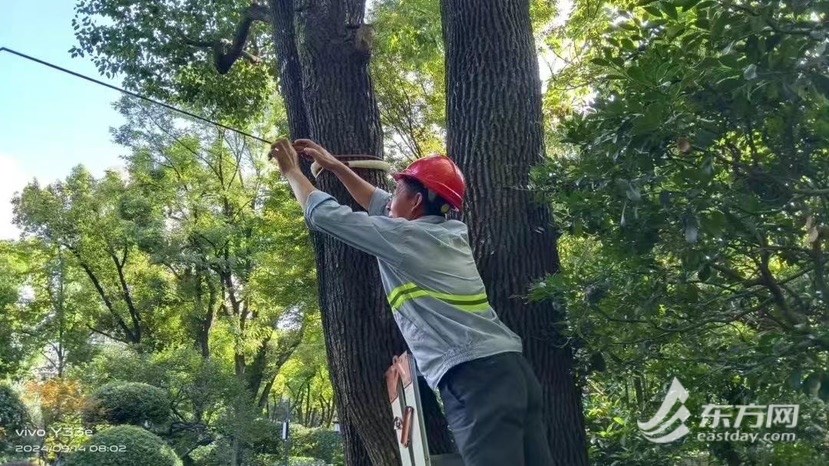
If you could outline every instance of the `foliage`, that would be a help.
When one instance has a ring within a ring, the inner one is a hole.
[[[127,425],[107,428],[91,437],[83,450],[70,455],[67,461],[67,466],[181,466],[182,463],[170,447],[165,444],[161,439],[143,428]]]
[[[555,300],[568,311],[567,329],[577,352],[593,460],[598,464],[675,464],[684,460],[715,463],[814,464],[826,460],[825,403],[829,395],[826,268],[829,213],[826,18],[829,2],[668,0],[637,2],[628,0],[567,2],[533,0],[530,7],[545,84],[544,115],[550,162],[537,170],[533,186],[552,206],[562,234],[559,244],[563,272],[535,286],[534,297]],[[52,403],[55,393],[91,391],[111,382],[142,382],[167,390],[174,410],[165,440],[198,464],[228,464],[233,456],[250,464],[269,464],[282,459],[275,420],[285,415],[281,397],[290,398],[291,418],[310,426],[328,426],[333,416],[333,393],[325,364],[310,244],[299,209],[264,161],[260,145],[125,99],[117,104],[128,123],[115,131],[116,140],[130,149],[126,171],[96,179],[79,167],[63,181],[44,187],[32,182],[16,201],[16,214],[29,239],[0,245],[0,377],[18,378],[28,367],[62,374],[64,366],[82,388],[44,384],[43,417],[72,422],[72,404]],[[91,56],[101,72],[125,77],[125,85],[266,135],[286,128],[284,109],[272,101],[277,75],[268,24],[254,23],[247,51],[261,59],[242,58],[224,76],[214,71],[215,50],[224,51],[248,2],[82,0],[76,10],[77,53]],[[397,163],[443,148],[446,93],[439,1],[382,0],[372,3],[373,42],[372,77],[385,129],[387,151]],[[695,414],[703,403],[798,402],[803,408],[797,443],[760,446],[690,442],[654,446],[643,439],[635,423],[653,413],[673,375],[692,392],[686,406]],[[337,437],[324,430],[298,429],[292,454],[335,460]]]
[[[25,257],[21,257],[21,248],[14,243],[3,240],[0,244],[0,380],[4,379],[9,376],[16,376],[30,359],[31,339],[21,332],[25,327],[25,321],[16,317],[15,310],[19,308],[20,295],[25,281]]]
[[[296,457],[292,456],[289,460],[289,466],[324,466],[326,463],[319,459],[311,457]]]
[[[113,380],[144,382],[167,388],[173,394],[182,423],[199,430],[198,441],[204,441],[202,426],[206,416],[220,412],[225,397],[264,406],[278,370],[302,339],[307,317],[316,307],[316,285],[311,247],[299,210],[255,147],[232,135],[173,119],[169,113],[154,111],[125,100],[119,105],[129,122],[117,131],[116,138],[135,152],[128,158],[127,173],[96,180],[80,167],[67,181],[42,188],[32,183],[17,200],[17,218],[31,237],[65,252],[67,287],[91,303],[72,316],[108,339],[127,343],[96,361],[104,365],[74,373],[94,387]],[[204,397],[199,385],[213,386]],[[96,195],[107,200],[96,204]],[[133,351],[148,355],[135,358]],[[182,350],[197,347],[198,353]]]
[[[25,436],[19,435],[19,431],[31,427],[29,414],[26,408],[15,391],[10,387],[6,385],[0,384],[0,459],[14,446],[21,444]]]
[[[593,458],[626,463],[653,462],[629,421],[644,417],[644,406],[676,374],[690,390],[717,397],[727,404],[796,399],[804,395],[829,400],[825,370],[829,345],[826,278],[829,159],[827,151],[826,24],[813,19],[826,13],[828,2],[764,2],[657,1],[628,10],[607,7],[600,20],[574,22],[571,37],[580,37],[588,51],[579,72],[592,78],[589,89],[596,97],[583,112],[570,110],[560,129],[560,153],[535,173],[535,186],[549,198],[564,236],[559,242],[563,272],[538,285],[535,296],[552,298],[567,308],[571,335],[578,349],[581,374],[594,381],[588,406],[622,405],[612,413],[626,424],[608,422],[608,417],[590,417]],[[750,448],[732,444],[707,446],[685,443],[677,453],[685,456],[710,454],[719,461],[756,461],[778,455],[778,445]],[[819,436],[808,443],[780,448],[796,455],[826,456]],[[627,442],[612,434],[606,443],[599,434],[614,426]],[[807,429],[824,429],[815,417],[798,434],[805,439]],[[635,396],[618,397],[621,388]]]
[[[16,253],[25,267],[21,272],[24,282],[15,315],[20,323],[17,334],[23,336],[30,349],[31,355],[29,363],[40,363],[44,365],[41,370],[42,376],[53,376],[60,380],[69,366],[92,356],[96,349],[89,340],[90,332],[83,311],[88,294],[80,284],[84,279],[82,270],[71,266],[71,260],[63,249],[35,239],[17,242]]]
[[[439,2],[416,0],[386,0],[375,2],[371,15],[376,35],[371,65],[377,99],[383,125],[388,129],[385,136],[387,149],[392,156],[410,161],[433,152],[444,152],[445,98],[445,88],[442,33],[439,20]]]
[[[303,457],[315,458],[323,461],[324,464],[344,464],[344,457],[342,435],[330,429],[322,428],[308,428],[294,423],[291,427],[291,454]]]
[[[167,100],[200,108],[205,114],[218,112],[231,124],[250,123],[252,119],[261,114],[275,88],[272,70],[268,63],[273,54],[267,27],[256,22],[248,38],[250,54],[257,57],[239,61],[224,75],[219,75],[214,64],[215,51],[225,52],[244,11],[251,2],[224,0],[207,4],[191,0],[156,1],[152,0],[132,1],[80,0],[76,6],[76,15],[72,22],[79,44],[71,49],[72,56],[90,56],[101,74],[112,77],[117,75],[123,77],[125,87]]]
[[[53,378],[41,382],[31,381],[26,384],[26,397],[35,399],[40,409],[41,421],[47,426],[57,422],[69,421],[78,419],[78,415],[83,409],[87,401],[83,393],[83,388],[78,380],[70,378]]]
[[[335,414],[334,395],[327,364],[320,315],[314,315],[309,321],[303,341],[282,368],[275,382],[271,396],[273,406],[279,414],[280,418],[284,418],[286,408],[290,409],[292,422],[311,427],[330,427]],[[289,402],[289,406],[283,407],[283,399]]]
[[[92,393],[84,410],[84,420],[89,423],[128,424],[141,426],[148,425],[160,425],[167,421],[170,414],[170,401],[165,391],[157,387],[142,383],[134,382],[123,382],[104,385]]]
[[[170,324],[173,304],[168,277],[160,267],[149,262],[149,257],[139,250],[149,240],[144,233],[150,226],[153,206],[144,204],[140,215],[128,215],[136,200],[130,191],[128,183],[120,174],[110,171],[98,181],[84,167],[76,167],[66,180],[42,188],[37,182],[30,183],[14,201],[15,220],[28,236],[36,238],[51,248],[64,250],[66,257],[87,279],[77,297],[96,304],[84,308],[85,324],[94,331],[111,339],[137,345],[162,343],[157,339],[146,338],[156,332],[161,336],[166,332],[175,333],[175,327]]]
[[[169,395],[172,414],[168,428],[163,434],[166,441],[183,456],[202,445],[208,445],[215,441],[223,442],[221,435],[239,436],[250,430],[259,431],[252,408],[245,409],[244,404],[252,404],[246,395],[243,383],[234,375],[232,366],[211,359],[205,360],[192,348],[176,348],[150,355],[114,348],[102,352],[90,363],[75,369],[85,384],[91,387],[123,383],[128,381],[141,382],[162,388]],[[239,414],[240,408],[245,415],[232,425],[228,418]]]

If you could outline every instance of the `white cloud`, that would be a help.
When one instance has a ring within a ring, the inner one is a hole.
[[[31,177],[26,173],[15,158],[4,154],[0,154],[0,239],[15,239],[19,237],[20,231],[12,222],[13,216],[13,211],[11,202],[16,192],[21,191],[30,180]]]

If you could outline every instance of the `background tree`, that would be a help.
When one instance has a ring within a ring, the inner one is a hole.
[[[25,435],[21,435],[21,431],[31,427],[30,418],[28,411],[21,401],[19,395],[10,387],[4,384],[0,386],[0,435],[0,459],[4,460],[20,456],[15,447],[24,444]]]
[[[693,414],[704,402],[728,404],[770,403],[779,398],[801,403],[802,425],[797,432],[801,443],[753,448],[743,444],[686,442],[667,451],[675,458],[708,457],[727,465],[751,462],[806,464],[826,455],[823,433],[825,389],[825,219],[827,215],[826,76],[825,2],[656,2],[625,11],[611,8],[568,33],[584,43],[581,73],[594,76],[595,99],[584,110],[570,113],[559,133],[562,150],[534,179],[548,194],[564,234],[562,273],[537,288],[540,295],[552,296],[569,307],[571,327],[569,333],[579,349],[580,371],[592,385],[586,403],[593,433],[603,438],[592,452],[595,460],[670,464],[672,460],[650,449],[629,421],[652,405],[675,374],[694,395],[688,404]]]
[[[3,241],[0,245],[0,311],[0,364],[0,377],[19,376],[20,369],[25,369],[30,354],[28,345],[24,345],[25,339],[15,337],[21,334],[20,329],[26,323],[18,319],[15,312],[20,301],[22,288],[25,281],[25,256],[21,255],[23,249],[13,242]]]

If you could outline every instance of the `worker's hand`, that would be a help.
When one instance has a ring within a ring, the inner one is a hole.
[[[343,163],[337,159],[324,148],[320,145],[308,139],[299,139],[294,142],[294,147],[298,152],[311,158],[324,169],[331,170],[343,165]]]
[[[285,175],[295,170],[300,170],[297,152],[295,150],[288,139],[283,138],[274,142],[269,153],[269,159],[275,159],[278,166],[282,174]]]

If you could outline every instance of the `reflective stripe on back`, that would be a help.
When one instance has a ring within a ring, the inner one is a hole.
[[[414,283],[406,283],[392,290],[388,295],[388,300],[393,312],[398,311],[403,304],[409,301],[422,297],[429,297],[437,299],[454,306],[464,311],[471,312],[478,312],[490,309],[486,293],[467,295],[442,293],[423,289]]]

